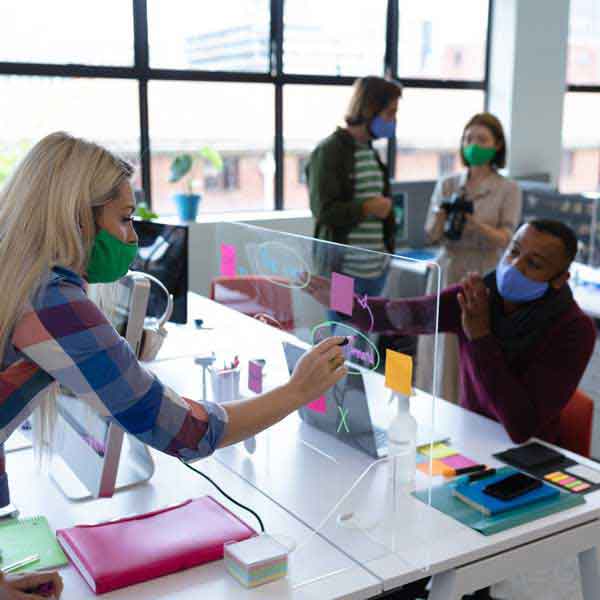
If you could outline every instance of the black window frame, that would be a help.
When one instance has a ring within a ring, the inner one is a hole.
[[[274,186],[275,210],[284,210],[284,143],[283,120],[283,91],[285,85],[312,85],[351,86],[357,77],[351,76],[296,74],[286,74],[283,70],[284,0],[270,0],[270,70],[264,73],[248,72],[188,70],[151,68],[149,62],[149,52],[147,0],[131,0],[133,13],[134,64],[130,67],[120,66],[99,66],[95,65],[0,62],[0,75],[10,75],[118,79],[137,80],[140,124],[140,149],[141,179],[145,198],[152,204],[151,176],[151,153],[148,106],[148,81],[176,81],[262,83],[274,85],[275,97],[275,133],[274,142],[275,176]],[[488,106],[489,71],[492,21],[494,0],[488,0],[488,20],[486,34],[484,78],[480,80],[400,78],[405,88],[441,90],[479,90],[484,92],[484,108]],[[388,0],[386,16],[386,43],[381,75],[399,78],[397,61],[399,0]],[[390,139],[387,155],[391,177],[395,175],[396,139]],[[600,91],[600,86],[569,86],[569,91]]]

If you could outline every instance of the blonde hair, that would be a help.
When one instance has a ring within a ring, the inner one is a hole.
[[[81,274],[85,271],[95,234],[95,210],[118,196],[120,185],[131,177],[133,170],[129,164],[97,144],[57,131],[43,138],[32,148],[18,165],[0,192],[0,264],[6,268],[0,269],[0,289],[4,290],[3,300],[0,304],[0,354],[4,356],[14,327],[27,301],[31,301],[53,266],[62,266]],[[51,443],[56,411],[56,385],[52,385],[48,391],[35,418],[36,453],[41,457],[41,450]]]

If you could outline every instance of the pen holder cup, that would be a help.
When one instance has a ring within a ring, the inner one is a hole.
[[[220,370],[213,367],[209,367],[209,371],[211,376],[211,380],[213,396],[214,401],[218,403],[227,402],[238,399],[240,396],[239,392],[240,376],[240,368]]]

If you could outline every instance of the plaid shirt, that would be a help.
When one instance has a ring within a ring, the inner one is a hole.
[[[207,456],[214,452],[223,436],[228,414],[218,404],[190,402],[183,399],[140,365],[127,342],[120,337],[96,305],[86,296],[84,280],[69,269],[55,267],[46,281],[26,306],[22,316],[16,324],[6,351],[0,374],[0,443],[4,442],[13,431],[30,415],[49,386],[56,382],[64,385],[80,398],[95,404],[100,401],[123,428],[144,443],[164,452],[189,460]]]

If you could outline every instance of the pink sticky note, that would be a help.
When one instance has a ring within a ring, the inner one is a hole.
[[[262,372],[263,368],[261,364],[253,361],[249,361],[248,380],[248,388],[252,391],[258,394],[262,393],[262,384],[263,374]]]
[[[352,316],[353,311],[354,291],[354,278],[334,272],[333,271],[331,279],[330,300],[330,307],[334,310]]]
[[[306,405],[307,408],[316,412],[324,414],[327,412],[326,396],[322,396],[317,399]]]
[[[454,469],[458,469],[477,465],[480,464],[464,456],[459,454],[454,455],[450,456],[440,459],[444,464]]]
[[[225,244],[221,244],[221,275],[226,276],[236,276],[236,247],[233,245]]]

